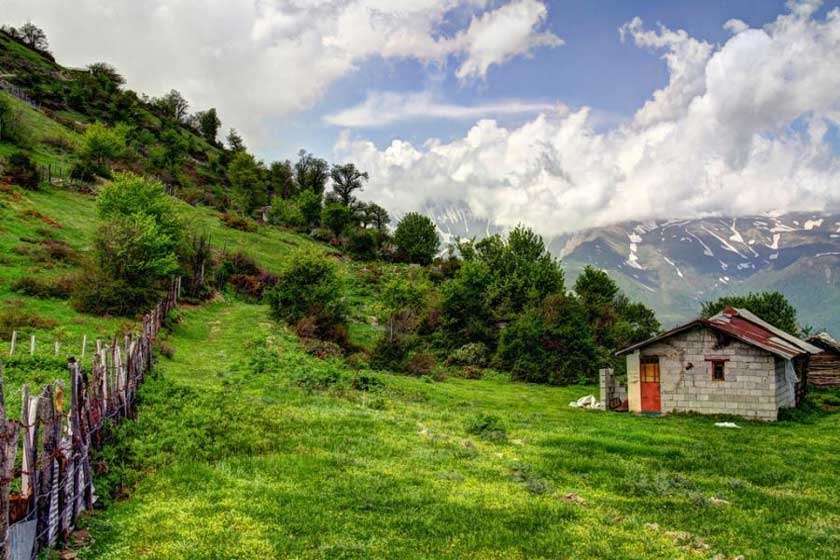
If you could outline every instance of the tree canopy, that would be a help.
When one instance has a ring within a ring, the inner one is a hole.
[[[784,295],[777,291],[769,292],[750,293],[745,296],[725,296],[713,301],[703,303],[701,309],[701,315],[707,318],[719,313],[726,307],[744,308],[776,327],[795,336],[799,336],[800,330],[797,320],[797,313],[795,308]]]

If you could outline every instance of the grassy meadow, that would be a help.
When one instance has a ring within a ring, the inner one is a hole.
[[[113,448],[104,487],[118,479],[129,482],[125,497],[89,519],[92,545],[79,551],[81,558],[205,559],[242,558],[731,558],[831,558],[840,555],[840,490],[835,479],[840,465],[840,416],[816,412],[774,424],[739,422],[741,429],[716,429],[713,418],[681,415],[658,418],[568,408],[568,401],[595,390],[594,386],[557,388],[512,383],[495,374],[481,380],[450,379],[440,382],[350,369],[340,361],[321,361],[306,354],[287,330],[270,321],[267,307],[223,300],[200,308],[186,308],[166,342],[176,350],[171,359],[160,358],[155,376],[144,384],[138,422],[121,425],[121,443]]]

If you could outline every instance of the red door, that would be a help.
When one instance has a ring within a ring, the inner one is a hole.
[[[660,374],[659,361],[657,357],[646,357],[641,359],[640,366],[641,396],[641,410],[644,412],[661,412],[660,381]]]

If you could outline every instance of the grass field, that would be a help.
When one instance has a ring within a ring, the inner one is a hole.
[[[220,302],[186,311],[168,341],[175,349],[174,357],[157,363],[156,376],[143,386],[139,421],[121,426],[123,444],[112,449],[110,481],[121,477],[130,483],[130,496],[89,519],[94,544],[80,551],[82,558],[204,559],[243,558],[693,558],[837,558],[840,554],[840,416],[814,412],[800,420],[766,424],[743,422],[739,430],[715,429],[712,418],[692,416],[656,418],[569,409],[568,401],[596,389],[589,387],[552,388],[511,383],[502,379],[432,381],[349,370],[340,362],[322,362],[301,352],[294,337],[269,319],[266,307],[234,302]]]

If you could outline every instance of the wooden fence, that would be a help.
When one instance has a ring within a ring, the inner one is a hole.
[[[27,94],[25,90],[9,82],[2,78],[0,78],[0,90],[6,91],[6,92],[36,109],[40,111],[41,105],[37,101]]]
[[[61,380],[45,386],[35,395],[30,394],[27,385],[22,388],[22,409],[20,421],[9,420],[6,412],[0,363],[0,539],[0,560],[30,560],[42,549],[67,540],[81,511],[92,508],[95,501],[91,455],[103,445],[104,421],[135,417],[137,389],[152,366],[152,344],[168,313],[176,306],[180,287],[180,278],[172,283],[166,296],[142,320],[142,332],[115,337],[111,345],[98,345],[94,352],[90,374],[72,356],[68,360],[70,379],[69,393]],[[11,487],[19,475],[21,490],[12,492]],[[20,449],[20,460],[15,462]]]

